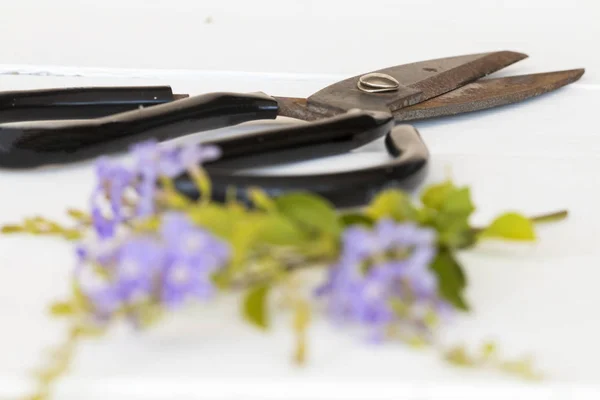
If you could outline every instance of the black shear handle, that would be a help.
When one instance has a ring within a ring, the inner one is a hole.
[[[174,95],[170,86],[126,86],[122,87],[94,87],[60,88],[0,92],[0,123],[28,120],[84,119],[95,118],[128,111],[143,107],[148,107],[173,101],[188,96],[175,94]]]
[[[208,163],[204,167],[211,178],[213,199],[224,202],[230,189],[234,189],[238,200],[250,204],[248,189],[257,186],[273,197],[295,191],[308,191],[321,195],[338,207],[351,207],[365,204],[375,192],[389,186],[395,186],[411,190],[421,183],[427,171],[429,152],[417,130],[409,125],[394,126],[393,116],[388,113],[363,111],[356,111],[310,123],[299,124],[242,136],[238,138],[228,138],[204,143],[218,145],[223,151],[221,159]],[[264,174],[244,172],[244,168],[273,165],[273,159],[285,162],[318,158],[322,156],[346,153],[375,139],[385,135],[385,143],[390,159],[380,164],[362,168],[358,167],[337,171],[326,171],[316,174],[279,174],[275,172]],[[185,173],[175,179],[176,188],[189,198],[197,198],[199,193],[192,179]],[[261,156],[254,162],[238,162],[253,154]]]
[[[9,168],[31,168],[51,164],[75,162],[107,154],[126,151],[132,144],[149,139],[161,141],[203,131],[230,126],[248,121],[263,119],[276,119],[278,112],[278,105],[276,100],[264,94],[210,93],[155,106],[94,119],[82,120],[16,122],[0,124],[0,167]]]
[[[393,157],[388,161],[368,167],[347,169],[338,171],[328,171],[318,174],[277,174],[253,175],[207,166],[206,168],[212,180],[214,197],[216,201],[225,201],[229,188],[236,188],[237,198],[246,203],[250,203],[247,188],[258,187],[273,197],[291,192],[308,191],[322,196],[338,208],[363,206],[369,202],[376,193],[386,188],[394,187],[409,191],[413,190],[421,184],[427,173],[429,162],[429,152],[420,135],[414,127],[409,125],[398,125],[385,136],[385,142],[389,155]]]

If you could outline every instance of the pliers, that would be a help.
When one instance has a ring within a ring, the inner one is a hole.
[[[215,186],[215,196],[222,196],[226,187],[234,185],[244,197],[244,188],[251,186],[265,187],[274,195],[290,190],[307,189],[320,193],[337,204],[342,204],[351,192],[362,193],[355,202],[364,202],[367,195],[392,182],[414,187],[422,178],[428,163],[429,153],[418,132],[406,122],[478,111],[523,101],[577,81],[585,72],[581,69],[490,79],[483,78],[525,58],[525,54],[509,51],[502,51],[431,60],[396,66],[355,76],[333,84],[304,99],[269,96],[263,93],[212,93],[195,96],[175,95],[167,88],[105,88],[104,96],[97,97],[101,88],[56,89],[56,101],[52,101],[52,92],[46,92],[48,101],[32,95],[40,91],[0,93],[0,168],[29,168],[58,163],[67,163],[125,150],[133,143],[152,138],[160,141],[249,121],[287,116],[309,122],[246,135],[233,141],[225,138],[210,142],[228,149],[222,158],[206,165]],[[300,176],[246,175],[230,162],[256,152],[263,154],[294,148],[307,148],[301,158],[311,158],[316,145],[330,144],[327,154],[345,153],[358,143],[385,135],[388,152],[396,158],[388,164],[349,172]],[[191,181],[185,174],[175,180],[184,193],[196,196]],[[125,101],[121,96],[128,90],[138,93]],[[115,114],[112,108],[117,106],[129,110]],[[164,95],[140,95],[162,90]],[[108,94],[113,92],[114,103]]]

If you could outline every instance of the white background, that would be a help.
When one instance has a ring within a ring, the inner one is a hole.
[[[312,332],[310,364],[301,371],[288,364],[291,341],[284,317],[273,332],[261,334],[240,323],[233,300],[213,309],[190,310],[154,332],[138,336],[126,330],[115,333],[108,341],[82,347],[75,369],[59,388],[60,399],[159,399],[242,398],[247,399],[416,398],[533,398],[571,398],[600,382],[598,259],[597,239],[600,232],[600,193],[596,175],[600,165],[600,141],[596,115],[600,106],[600,58],[598,50],[600,7],[595,0],[547,1],[400,1],[239,1],[129,0],[33,2],[0,2],[0,89],[103,84],[171,84],[175,91],[193,94],[211,91],[263,91],[274,95],[305,96],[341,78],[374,69],[424,59],[503,49],[525,52],[531,57],[500,74],[526,73],[586,67],[584,79],[567,88],[520,105],[417,125],[432,152],[431,182],[443,179],[449,166],[457,182],[472,185],[478,206],[475,222],[485,222],[495,214],[512,208],[533,214],[567,207],[572,215],[567,221],[541,228],[537,246],[489,246],[461,256],[470,277],[469,299],[475,311],[448,329],[448,337],[476,343],[485,338],[496,338],[510,356],[530,352],[549,377],[543,385],[525,386],[489,371],[461,371],[441,363],[434,354],[415,352],[398,346],[370,347],[318,320]],[[27,385],[26,374],[38,361],[44,349],[59,340],[63,327],[46,315],[45,305],[66,293],[68,274],[73,264],[71,249],[58,241],[14,237],[0,240],[0,399],[19,394]],[[91,163],[33,172],[0,172],[0,221],[7,222],[32,214],[58,216],[67,205],[84,206],[90,186]],[[378,143],[362,155],[365,162],[378,157]]]

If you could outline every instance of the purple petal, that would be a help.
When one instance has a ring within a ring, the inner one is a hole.
[[[92,222],[94,230],[98,235],[102,239],[107,239],[113,237],[116,229],[114,221],[106,218],[101,212],[100,208],[94,207],[92,210]]]
[[[425,247],[421,246],[416,248],[412,253],[409,258],[410,263],[416,266],[428,266],[432,262],[435,257],[437,253],[437,249],[430,247]]]
[[[378,222],[375,228],[375,233],[378,240],[382,248],[387,249],[391,247],[395,240],[397,225],[394,220],[388,219],[383,219]]]
[[[200,149],[200,162],[206,162],[213,161],[221,157],[222,153],[221,149],[217,146],[202,146]]]
[[[380,247],[376,239],[372,233],[364,228],[360,227],[349,227],[344,233],[342,238],[343,244],[343,258],[348,262],[351,260],[361,260],[375,253]]]
[[[141,142],[134,145],[130,147],[130,152],[133,156],[136,162],[137,168],[144,168],[150,164],[154,164],[158,161],[160,156],[159,145],[157,141],[153,140],[149,140],[147,141]]]
[[[136,215],[140,217],[146,217],[151,215],[154,213],[155,207],[156,180],[156,176],[149,173],[143,177],[139,184],[137,188],[138,189],[139,197],[136,211]]]
[[[412,273],[408,278],[410,282],[412,290],[417,297],[421,298],[434,296],[437,292],[438,286],[437,278],[434,274],[427,270]]]

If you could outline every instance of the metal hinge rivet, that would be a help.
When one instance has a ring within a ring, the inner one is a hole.
[[[400,84],[396,79],[389,75],[381,73],[370,73],[360,77],[357,84],[358,89],[364,92],[371,93],[389,92],[399,90]]]

